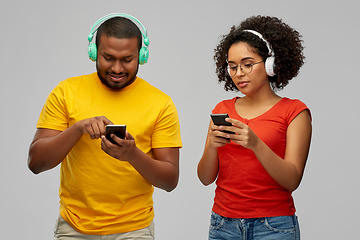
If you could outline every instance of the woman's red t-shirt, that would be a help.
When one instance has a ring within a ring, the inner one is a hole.
[[[251,218],[293,215],[295,212],[294,202],[291,193],[275,182],[266,171],[256,157],[252,150],[246,148],[232,142],[222,147],[218,147],[219,163],[219,172],[217,177],[213,211],[221,216],[233,218]],[[235,109],[235,103],[237,97],[218,103],[212,112],[215,113],[228,113],[230,118],[236,119],[248,125],[259,138],[274,152],[282,158],[284,158],[286,145],[286,136],[287,128],[291,122],[298,114],[304,110],[310,110],[302,101],[283,98],[269,110],[263,114],[253,119],[245,119],[238,115]]]

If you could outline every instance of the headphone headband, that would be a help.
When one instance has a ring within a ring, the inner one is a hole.
[[[118,17],[124,17],[129,19],[132,20],[140,25],[143,30],[139,29],[144,39],[144,43],[147,47],[149,45],[149,41],[145,42],[145,39],[147,39],[147,31],[143,24],[136,18],[135,17],[128,14],[122,13],[112,13],[103,17],[96,21],[94,25],[92,26],[91,31],[88,37],[89,42],[92,40],[93,36],[93,35],[97,30],[102,22],[103,22],[111,18]]]
[[[138,27],[143,37],[143,41],[145,46],[140,49],[139,56],[139,64],[143,64],[147,62],[149,53],[148,48],[149,44],[149,40],[147,36],[147,31],[143,24],[136,18],[135,17],[128,14],[122,13],[112,13],[103,17],[96,21],[92,27],[89,35],[88,36],[89,45],[88,48],[88,53],[90,60],[95,61],[96,61],[97,57],[97,48],[95,43],[90,43],[93,39],[94,34],[98,29],[103,22],[109,19],[116,17],[123,17],[132,20],[132,22],[141,26],[141,28]]]
[[[274,76],[276,75],[274,71],[275,65],[274,60],[275,62],[275,58],[274,53],[271,46],[267,40],[258,32],[253,30],[243,30],[243,31],[252,33],[253,34],[259,37],[266,45],[268,49],[268,53],[270,56],[265,61],[265,65],[266,73],[270,76]]]
[[[272,49],[268,41],[266,40],[265,39],[259,32],[252,30],[243,30],[243,31],[252,33],[253,34],[257,36],[264,42],[265,42],[268,49],[268,54],[271,54],[269,55],[274,56]]]

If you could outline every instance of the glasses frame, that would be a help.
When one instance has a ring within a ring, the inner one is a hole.
[[[230,75],[230,68],[229,64],[227,65],[226,70],[227,74],[231,77],[235,76],[237,73],[239,66],[240,68],[242,73],[246,75],[251,73],[253,69],[253,66],[260,63],[265,62],[263,61],[259,61],[261,62],[251,63],[245,63],[250,65],[251,65],[251,69],[248,73],[244,73],[242,66],[244,63],[242,63],[238,65],[236,65],[236,70],[234,74],[232,75]]]

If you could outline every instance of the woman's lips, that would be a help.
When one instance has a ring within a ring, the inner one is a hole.
[[[241,89],[242,88],[246,87],[249,83],[250,82],[242,82],[244,81],[240,82],[239,81],[238,85]]]

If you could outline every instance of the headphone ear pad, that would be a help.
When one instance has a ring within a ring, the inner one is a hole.
[[[88,50],[88,55],[90,60],[95,61],[97,60],[97,47],[95,43],[91,43],[90,45],[89,43]]]
[[[141,47],[140,51],[139,52],[139,64],[142,65],[146,63],[147,63],[149,55],[149,50],[145,47]]]
[[[276,75],[274,71],[275,65],[274,60],[275,62],[275,57],[273,56],[271,56],[267,58],[265,62],[265,69],[268,76],[272,76],[271,77]]]

